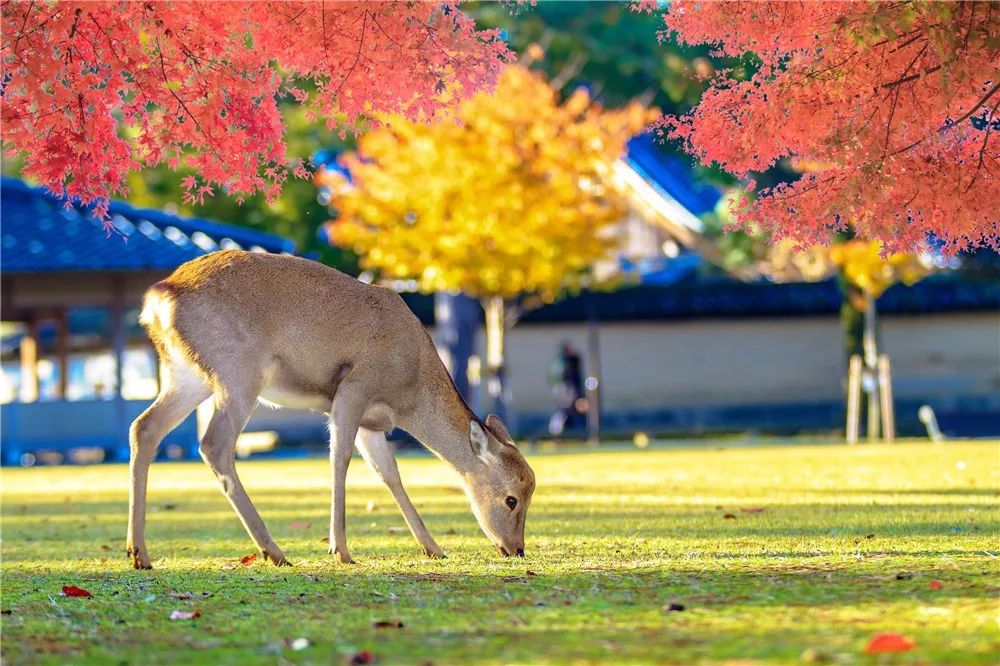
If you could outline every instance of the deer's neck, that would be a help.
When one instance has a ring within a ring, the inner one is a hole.
[[[472,472],[480,462],[471,449],[470,434],[470,422],[476,418],[456,389],[435,351],[436,366],[426,375],[426,383],[421,387],[420,394],[414,409],[398,424],[416,438],[433,453],[450,464],[461,473]]]

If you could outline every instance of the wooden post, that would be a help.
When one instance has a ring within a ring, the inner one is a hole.
[[[25,330],[19,347],[21,379],[19,398],[20,402],[28,403],[37,401],[39,396],[38,353],[38,326],[36,318],[32,315],[25,323]]]
[[[879,438],[880,423],[881,423],[879,404],[880,399],[878,383],[878,373],[877,369],[878,359],[876,329],[876,321],[875,298],[866,292],[866,304],[863,343],[864,357],[864,370],[863,379],[867,378],[870,382],[868,387],[867,440],[876,442]]]
[[[69,368],[68,337],[69,337],[68,324],[68,313],[66,308],[60,308],[57,317],[57,323],[58,329],[57,333],[56,352],[57,357],[59,378],[58,389],[58,397],[62,400],[68,400]]]
[[[860,425],[860,406],[862,359],[859,354],[852,354],[849,360],[847,387],[847,413],[846,436],[847,443],[851,445],[857,444]]]
[[[124,285],[121,277],[116,275],[112,279],[112,301],[109,309],[112,340],[112,351],[115,363],[115,392],[113,397],[115,406],[115,418],[118,450],[114,454],[115,458],[127,460],[129,455],[128,434],[129,425],[126,412],[126,408],[123,392],[123,375],[125,350],[127,342],[127,331],[125,319]]]
[[[508,419],[504,381],[505,379],[504,358],[505,310],[503,298],[499,296],[491,296],[483,299],[483,307],[485,312],[486,340],[487,391],[492,403],[490,409],[504,420]]]
[[[893,443],[895,436],[894,410],[891,381],[891,369],[889,357],[885,354],[881,354],[878,358],[878,383],[881,403],[882,431],[884,441]]]

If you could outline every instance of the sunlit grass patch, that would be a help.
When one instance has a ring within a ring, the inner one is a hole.
[[[207,469],[199,463],[156,464],[151,471],[148,541],[155,570],[134,572],[123,554],[129,477],[125,466],[3,470],[3,651],[6,663],[277,663],[339,663],[366,649],[383,663],[682,663],[723,661],[788,662],[805,658],[836,663],[995,663],[1000,645],[997,621],[999,448],[997,442],[882,446],[811,446],[622,450],[528,456],[537,473],[538,488],[528,520],[527,559],[500,559],[479,531],[453,473],[431,457],[405,457],[400,469],[415,504],[449,557],[441,562],[424,558],[406,530],[388,492],[358,459],[350,468],[347,534],[357,566],[339,566],[327,555],[328,461],[249,461],[238,465],[244,484],[294,568],[239,564],[253,547]],[[910,652],[881,658],[864,655],[865,642],[883,630],[902,633],[917,643]],[[91,600],[59,596],[68,583],[91,591]],[[199,609],[200,618],[170,621],[172,611]],[[295,638],[308,638],[309,646],[296,652],[290,645]],[[404,627],[376,628],[372,623],[399,620]]]

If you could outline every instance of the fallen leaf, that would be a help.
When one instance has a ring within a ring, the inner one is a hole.
[[[103,544],[99,547],[104,551],[110,551],[111,549],[111,547],[110,546],[106,544]]]
[[[89,591],[73,585],[64,585],[62,588],[62,595],[68,597],[76,597],[89,598],[94,596]]]
[[[196,610],[190,611],[174,610],[169,617],[170,620],[189,620],[197,618],[201,616],[200,610],[194,609]]]
[[[294,639],[285,639],[285,644],[294,651],[300,651],[305,649],[311,645],[311,641],[307,638],[301,637]]]
[[[929,582],[928,587],[931,590],[938,590],[942,588],[943,584],[938,580],[933,580]]]
[[[203,592],[201,593],[170,593],[169,596],[175,599],[182,600],[200,599],[207,598],[213,596],[212,593]]]
[[[391,533],[399,533],[406,532],[407,528],[396,526],[392,526],[387,529]]]
[[[176,504],[168,503],[163,505],[162,504],[162,509],[166,511],[176,510],[177,506]]]
[[[325,536],[320,539],[321,542],[325,543],[329,543],[329,536]]]
[[[905,636],[895,633],[882,633],[873,637],[866,646],[865,651],[868,654],[895,653],[906,652],[910,650],[915,646],[915,642]]]
[[[733,514],[732,513],[728,513],[724,514],[723,519],[730,520],[735,520],[736,518],[737,517]]]
[[[873,533],[871,534],[867,534],[865,537],[865,539],[874,539],[876,535]]]
[[[244,566],[248,566],[257,560],[257,556],[256,552],[251,554],[243,557],[240,561]]]
[[[372,626],[375,628],[403,628],[404,624],[398,620],[384,620],[372,622]]]
[[[289,527],[296,529],[307,529],[311,527],[311,523],[307,522],[297,521],[293,521],[289,523]]]
[[[663,609],[667,612],[681,612],[685,610],[685,605],[678,603],[671,603]]]
[[[370,664],[374,662],[374,655],[368,650],[362,650],[352,655],[349,662],[352,666],[359,665]]]
[[[526,570],[526,575],[529,576],[535,576],[539,575],[535,572],[529,569],[530,570]]]
[[[807,663],[817,663],[815,662],[825,661],[823,655],[813,648],[806,648],[800,656],[800,661]]]
[[[752,514],[762,513],[765,509],[765,507],[740,507],[740,511],[745,513]]]

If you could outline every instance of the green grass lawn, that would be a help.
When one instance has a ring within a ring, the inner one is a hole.
[[[352,656],[367,650],[378,663],[627,663],[770,662],[996,664],[1000,658],[998,504],[999,445],[990,443],[925,444],[616,450],[530,456],[538,486],[528,521],[527,558],[501,559],[480,532],[451,471],[431,457],[405,457],[400,466],[412,498],[449,558],[430,561],[418,551],[388,493],[358,458],[351,467],[348,491],[348,537],[356,566],[337,565],[325,552],[330,488],[326,460],[244,462],[239,466],[244,483],[294,568],[239,564],[253,546],[202,463],[163,463],[152,466],[147,538],[155,570],[133,571],[124,554],[128,479],[125,465],[3,470],[2,644],[4,663],[149,664],[349,663]],[[863,650],[873,634],[899,631],[917,644],[905,654],[869,656]],[[60,590],[71,583],[94,593],[91,599],[63,597]],[[169,620],[170,612],[199,609],[194,620]],[[295,651],[286,641],[307,638],[310,646]],[[400,621],[403,627],[377,628],[380,621]],[[173,594],[212,595],[188,601]]]

